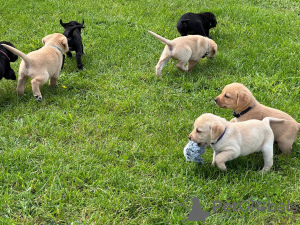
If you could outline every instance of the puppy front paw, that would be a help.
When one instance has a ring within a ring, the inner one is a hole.
[[[225,172],[226,170],[227,172],[227,169],[224,163],[220,164],[220,163],[216,165],[220,168],[218,169],[220,169]]]

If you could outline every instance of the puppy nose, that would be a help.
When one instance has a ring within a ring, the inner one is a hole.
[[[217,104],[217,100],[218,101],[216,97],[214,100]]]
[[[191,136],[189,136],[189,140],[191,140]]]

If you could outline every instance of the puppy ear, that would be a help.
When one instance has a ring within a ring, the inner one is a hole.
[[[251,99],[249,93],[248,93],[245,91],[240,91],[237,95],[237,107],[240,108],[244,108],[248,105],[250,104]]]
[[[212,53],[213,57],[215,57],[217,53],[217,44],[214,44],[212,47]]]
[[[60,39],[61,44],[63,47],[66,53],[67,52],[68,52],[69,49],[68,44],[67,38],[64,36],[63,35]]]
[[[62,19],[60,19],[60,24],[65,28],[67,24],[62,22]]]
[[[51,37],[52,35],[53,34],[45,36],[42,40],[42,43],[45,45]]]
[[[210,131],[211,143],[212,143],[216,142],[219,137],[220,137],[223,132],[225,128],[225,127],[221,122],[217,121],[210,123]]]
[[[210,58],[214,58],[216,56],[217,52],[217,44],[213,41],[211,39],[208,40],[209,42],[208,41],[209,45],[209,53],[208,57]]]

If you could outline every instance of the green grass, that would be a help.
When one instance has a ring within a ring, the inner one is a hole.
[[[204,224],[300,224],[299,168],[300,164],[299,138],[293,147],[294,151],[291,157],[279,156],[280,151],[275,147],[274,165],[269,173],[261,175],[259,171],[263,165],[262,153],[258,153],[236,159],[227,163],[228,172],[224,173],[217,168],[211,168],[212,148],[207,148],[203,166],[186,162],[182,152],[192,128],[194,120],[203,113],[210,112],[231,120],[231,110],[219,109],[213,101],[227,83],[240,82],[246,85],[260,102],[268,106],[281,109],[300,122],[299,109],[299,51],[300,3],[296,0],[272,0],[260,1],[232,0],[228,1],[214,0],[195,1],[191,0],[153,1],[20,1],[3,1],[0,24],[2,29],[1,40],[10,41],[25,54],[42,47],[41,39],[49,33],[64,32],[58,21],[85,20],[85,28],[82,33],[85,54],[82,58],[85,70],[77,72],[75,58],[67,58],[56,88],[42,87],[43,102],[36,102],[32,94],[30,83],[26,85],[25,96],[18,98],[15,91],[16,81],[2,79],[0,83],[0,223],[5,224],[183,224],[184,218],[181,203],[189,210],[191,206],[190,198],[197,196],[203,209],[211,213]],[[218,45],[218,53],[216,59],[201,59],[193,71],[187,73],[177,70],[174,59],[168,63],[162,72],[162,80],[156,77],[154,69],[164,46],[146,31],[151,30],[165,37],[172,39],[179,36],[175,26],[180,16],[186,12],[212,11],[217,16],[218,26],[210,31],[212,37]],[[241,211],[213,210],[213,201],[227,202],[260,201],[265,204],[269,202],[279,205],[288,202],[298,204],[297,212]],[[21,59],[11,65],[17,73]]]

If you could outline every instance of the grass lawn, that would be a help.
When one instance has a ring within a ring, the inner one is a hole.
[[[300,96],[299,61],[300,4],[298,0],[204,0],[200,1],[188,0],[161,1],[157,0],[113,1],[101,1],[16,0],[2,2],[2,12],[0,16],[1,40],[10,41],[25,54],[42,47],[42,38],[49,34],[63,31],[59,21],[84,20],[86,28],[82,31],[85,54],[82,58],[85,70],[77,71],[75,58],[67,58],[56,88],[42,87],[43,102],[34,101],[29,81],[26,86],[24,97],[18,98],[16,94],[16,81],[1,79],[0,84],[0,224],[185,224],[285,224],[300,224],[300,159],[299,140],[294,143],[292,156],[282,156],[279,149],[275,147],[274,165],[269,173],[259,174],[263,164],[262,154],[258,153],[236,159],[227,163],[227,173],[211,167],[212,150],[209,146],[203,156],[205,162],[203,166],[185,160],[182,151],[187,142],[195,119],[203,113],[210,112],[230,120],[232,116],[232,110],[218,108],[213,101],[227,83],[240,82],[247,86],[262,104],[285,111],[300,122],[299,107]],[[218,45],[218,54],[214,60],[202,59],[190,73],[179,71],[171,59],[162,72],[162,80],[156,77],[154,68],[165,46],[146,31],[151,30],[167,38],[172,39],[179,36],[175,26],[181,15],[187,12],[212,12],[217,16],[218,26],[209,32]],[[200,205],[209,215],[204,222],[190,222],[185,220],[192,207],[192,197],[198,197]],[[21,59],[11,65],[17,74]],[[221,202],[223,206],[217,209],[214,202]],[[233,208],[235,202],[241,207]]]

